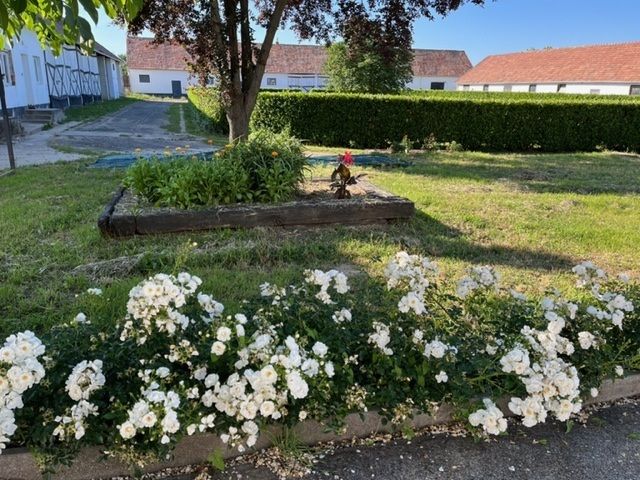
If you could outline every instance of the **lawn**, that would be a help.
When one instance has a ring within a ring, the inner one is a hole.
[[[640,157],[605,153],[562,155],[498,155],[464,152],[423,154],[412,157],[413,166],[400,169],[366,169],[370,182],[415,201],[418,215],[410,223],[386,226],[231,230],[118,240],[101,238],[96,225],[97,218],[123,176],[123,171],[108,171],[86,168],[92,160],[19,169],[15,176],[0,177],[0,337],[27,327],[38,332],[60,322],[70,321],[81,310],[95,323],[110,324],[122,318],[128,290],[147,274],[184,268],[204,278],[205,286],[218,300],[235,305],[265,281],[286,282],[298,277],[305,268],[339,267],[377,276],[390,256],[401,248],[435,257],[446,274],[456,277],[470,264],[496,264],[506,281],[529,293],[539,293],[552,284],[570,288],[573,281],[568,269],[577,262],[589,258],[613,272],[639,274],[638,251],[640,240]],[[111,302],[96,302],[82,293],[89,287],[102,287]],[[314,169],[312,175],[329,175],[329,167]],[[88,264],[115,259],[120,261],[94,266]],[[355,284],[367,281],[367,275],[358,275]],[[187,255],[188,242],[198,243]]]

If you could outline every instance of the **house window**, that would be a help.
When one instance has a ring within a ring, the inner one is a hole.
[[[139,77],[139,82],[142,83],[150,83],[150,75],[146,74],[140,74]]]
[[[565,84],[559,84],[557,87],[557,92],[560,93],[565,93],[567,85]]]
[[[321,88],[325,88],[328,82],[328,77],[326,76],[318,76],[318,87]]]
[[[488,92],[489,90],[489,85],[485,84],[486,85],[483,85],[482,91],[484,92]]]
[[[504,85],[503,90],[505,92],[512,92],[512,85]]]
[[[308,90],[316,86],[316,79],[315,75],[310,75],[303,74],[299,75],[288,75],[288,84],[289,88],[297,88],[305,90]]]
[[[632,85],[630,88],[630,95],[640,95],[640,85]]]
[[[277,79],[274,77],[268,77],[267,80],[267,86],[276,86],[277,84]]]
[[[7,86],[12,86],[16,84],[12,56],[10,51],[2,51],[0,54],[0,68],[2,71],[4,84]]]
[[[433,90],[444,90],[445,88],[445,82],[431,82],[430,89]]]
[[[463,85],[463,91],[469,91],[470,89],[470,85]]]
[[[600,89],[590,89],[590,94],[595,95],[599,95],[600,93]]]
[[[531,85],[529,85],[529,87],[528,91],[531,93],[535,93],[537,90],[537,85],[533,84]]]
[[[42,84],[43,82],[42,67],[39,56],[33,56],[34,70],[35,79],[38,84]]]

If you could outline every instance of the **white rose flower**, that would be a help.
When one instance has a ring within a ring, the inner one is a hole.
[[[211,348],[211,353],[216,355],[219,356],[223,355],[226,349],[226,348],[225,344],[220,341],[215,341],[217,342],[214,342]]]
[[[127,440],[133,438],[136,434],[136,429],[132,422],[128,421],[119,426],[119,432],[123,439]]]
[[[448,380],[448,376],[446,372],[444,371],[440,371],[435,377],[437,383],[446,383]]]
[[[223,326],[217,329],[216,337],[219,341],[224,342],[228,342],[231,338],[231,336],[232,332],[230,328],[225,326]]]
[[[313,345],[312,349],[314,353],[315,354],[321,358],[322,358],[327,354],[328,350],[328,348],[324,343],[320,342],[317,342]]]

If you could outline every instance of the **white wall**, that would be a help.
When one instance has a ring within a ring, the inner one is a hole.
[[[8,108],[25,107],[30,103],[34,105],[41,105],[49,103],[49,99],[45,66],[43,56],[43,51],[39,44],[35,35],[28,31],[23,31],[20,40],[15,42],[14,46],[10,49],[15,77],[15,84],[11,85],[5,84],[5,88]],[[40,66],[40,77],[36,79],[36,61]],[[23,55],[26,55],[27,65],[27,70],[23,62]],[[27,90],[29,87],[31,91],[30,96]]]
[[[198,83],[196,78],[190,76],[189,72],[183,71],[159,70],[150,70],[130,69],[129,72],[131,92],[138,93],[172,95],[172,81],[176,80],[181,82],[182,92],[186,96],[187,86],[194,86]],[[149,75],[150,79],[150,83],[140,83],[139,79],[139,75]]]
[[[629,95],[631,84],[618,84],[578,83],[566,83],[566,87],[563,93],[578,94],[585,94],[596,93],[595,90],[599,90],[598,94],[605,95]],[[552,84],[536,84],[536,93],[557,93],[558,89],[558,83]],[[511,92],[529,92],[529,84],[513,84]],[[493,84],[489,85],[489,92],[504,92],[504,85],[498,85]],[[469,85],[469,91],[483,91],[483,84]],[[458,90],[464,90],[464,85],[458,85]],[[637,84],[640,85],[640,80]]]
[[[457,77],[414,77],[412,82],[407,85],[409,89],[416,90],[427,90],[431,89],[431,82],[445,82],[445,90],[456,90]]]

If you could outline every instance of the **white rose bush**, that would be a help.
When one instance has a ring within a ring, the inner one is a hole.
[[[134,466],[167,457],[182,438],[203,433],[215,434],[229,447],[241,453],[254,446],[268,424],[292,425],[311,418],[339,431],[347,414],[376,411],[403,431],[414,414],[432,411],[444,402],[453,405],[457,416],[479,435],[497,435],[507,431],[509,415],[528,428],[551,419],[566,421],[581,410],[583,400],[596,395],[603,380],[640,370],[640,285],[611,277],[588,261],[574,268],[581,294],[568,300],[555,290],[540,298],[531,299],[502,285],[499,273],[490,266],[475,266],[460,281],[449,281],[428,258],[401,252],[389,261],[383,281],[374,280],[353,285],[343,272],[308,270],[299,284],[286,286],[263,283],[255,296],[242,303],[242,311],[227,312],[223,303],[201,290],[202,280],[188,273],[155,275],[135,286],[122,310],[122,322],[110,331],[102,331],[88,318],[56,327],[39,338],[29,330],[8,337],[0,350],[0,452],[10,446],[27,446],[35,453],[43,471],[71,462],[81,447],[94,445]],[[109,302],[101,289],[92,302]]]

